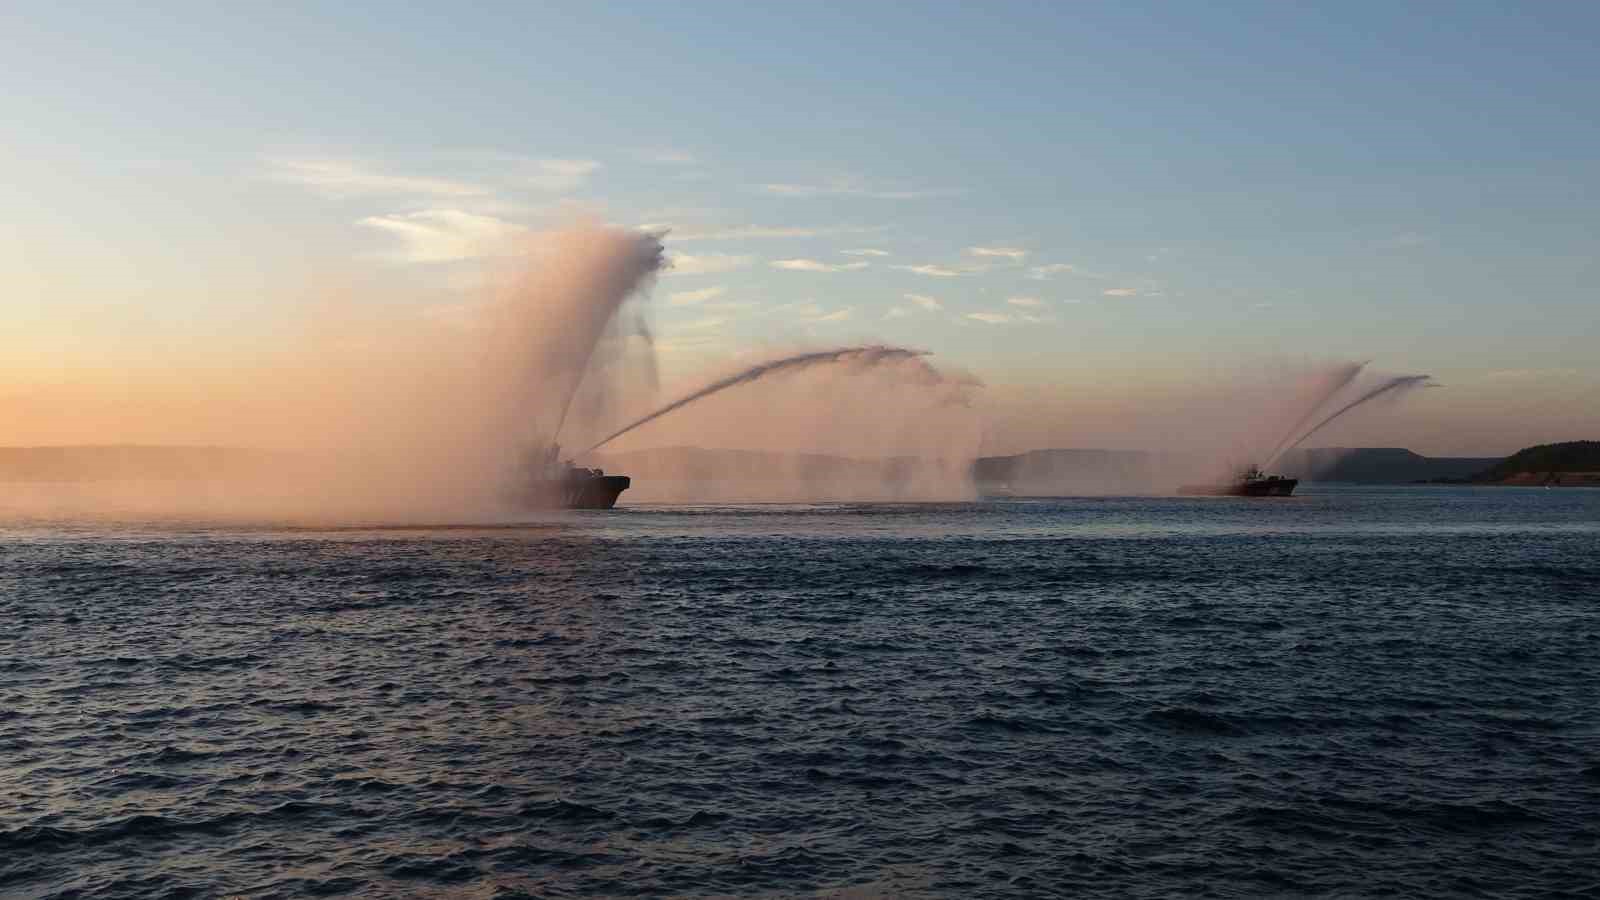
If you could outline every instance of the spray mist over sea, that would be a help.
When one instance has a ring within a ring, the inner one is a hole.
[[[49,513],[119,512],[432,521],[493,520],[516,514],[507,501],[556,446],[591,449],[628,432],[649,440],[651,423],[689,406],[703,446],[715,447],[740,434],[760,430],[775,439],[775,450],[834,454],[854,462],[896,457],[896,461],[821,471],[780,464],[761,472],[754,498],[962,497],[970,493],[966,471],[976,451],[977,417],[970,401],[975,379],[942,375],[917,351],[881,345],[776,352],[662,406],[646,300],[665,259],[659,237],[639,231],[583,223],[531,236],[484,296],[452,308],[448,316],[421,316],[373,302],[325,303],[260,355],[208,370],[182,360],[120,403],[106,390],[83,407],[85,418],[102,417],[109,435],[135,420],[145,435],[164,425],[162,444],[257,449],[253,455],[199,453],[189,477],[152,478],[110,473],[68,484],[33,484],[9,493],[6,504]],[[681,496],[678,486],[654,485],[658,496]],[[656,470],[657,482],[677,473]]]

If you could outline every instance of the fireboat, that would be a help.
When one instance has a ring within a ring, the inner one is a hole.
[[[1216,484],[1184,485],[1179,487],[1178,493],[1184,495],[1263,497],[1289,497],[1298,483],[1298,479],[1277,475],[1268,475],[1252,464],[1240,472],[1230,481]]]
[[[560,446],[552,445],[541,463],[531,466],[531,477],[514,493],[513,502],[522,509],[547,509],[554,508],[600,510],[613,508],[620,494],[631,486],[631,477],[624,475],[608,475],[601,469],[576,466],[571,460],[559,460]]]

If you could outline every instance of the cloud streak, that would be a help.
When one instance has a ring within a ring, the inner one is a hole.
[[[392,261],[414,263],[432,263],[449,262],[488,256],[501,250],[514,239],[529,234],[529,228],[489,216],[484,216],[453,209],[436,209],[400,215],[374,216],[358,220],[357,225],[382,231],[397,238],[403,245],[401,250],[384,255]]]
[[[710,316],[679,325],[673,330],[678,331],[700,332],[708,331],[722,327],[730,321],[727,317],[719,316]]]
[[[688,254],[677,254],[669,257],[670,267],[664,271],[664,275],[689,275],[720,274],[749,266],[754,261],[753,257],[745,255],[713,254],[692,255]]]
[[[698,290],[677,292],[670,294],[668,298],[669,306],[687,306],[696,305],[723,295],[726,291],[726,287],[716,286]]]
[[[966,249],[967,254],[981,257],[1002,258],[1019,262],[1026,257],[1027,251],[1023,249],[1004,246],[973,246]]]
[[[522,175],[517,180],[521,183],[540,190],[555,192],[574,190],[586,184],[590,176],[601,168],[601,163],[595,160],[577,159],[537,159],[527,162],[532,171]]]
[[[834,235],[855,234],[878,231],[882,228],[847,225],[823,226],[774,226],[754,225],[709,227],[673,225],[669,222],[658,222],[639,226],[642,230],[654,232],[667,231],[671,240],[676,243],[694,241],[790,238],[808,238]]]
[[[1058,274],[1076,274],[1076,269],[1072,264],[1056,263],[1030,267],[1027,277],[1034,280],[1046,280]]]
[[[774,260],[768,264],[773,268],[792,271],[800,271],[820,273],[834,273],[846,271],[857,271],[868,267],[870,263],[862,262],[856,262],[841,264],[832,264],[813,259],[801,258]]]
[[[762,192],[775,196],[799,199],[834,196],[847,196],[886,200],[913,200],[950,195],[957,192],[941,189],[887,190],[869,187],[850,180],[836,180],[821,184],[789,183],[764,183],[757,186]]]
[[[920,265],[892,265],[890,268],[931,277],[960,277],[964,275],[973,274],[973,270],[958,269],[936,264],[924,264]]]
[[[269,161],[269,177],[273,180],[305,186],[325,195],[336,197],[359,195],[393,195],[453,198],[478,197],[488,195],[491,190],[481,185],[450,179],[385,173],[356,160],[319,159],[278,159]]]

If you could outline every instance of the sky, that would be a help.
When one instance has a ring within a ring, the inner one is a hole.
[[[228,358],[273,332],[274,314],[322,290],[357,292],[408,316],[446,316],[483,290],[485,274],[517,236],[582,215],[666,232],[672,266],[648,303],[665,373],[687,375],[752,348],[885,341],[928,350],[943,364],[975,373],[1019,416],[1050,421],[1028,440],[1081,447],[1115,443],[1118,404],[1162,405],[1184,390],[1264,360],[1368,360],[1383,372],[1431,374],[1443,386],[1329,432],[1329,442],[1408,447],[1436,455],[1498,455],[1535,442],[1600,437],[1600,309],[1595,290],[1600,232],[1600,64],[1592,48],[1600,7],[1586,4],[789,4],[657,3],[398,7],[393,4],[6,4],[0,11],[8,81],[0,103],[0,393],[27,391],[94,372],[160,367],[179,355]]]

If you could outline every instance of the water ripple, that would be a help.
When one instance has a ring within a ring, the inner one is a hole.
[[[527,528],[231,528],[163,523],[0,527],[0,811],[0,894],[8,897],[821,895],[828,896],[1583,896],[1593,892],[1600,782],[1599,492],[1434,490],[1320,493],[1278,504],[1137,499],[959,505],[646,508],[555,519]]]

